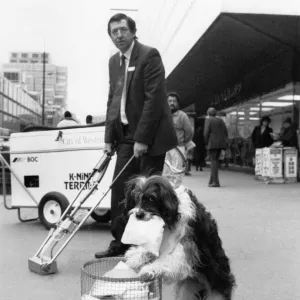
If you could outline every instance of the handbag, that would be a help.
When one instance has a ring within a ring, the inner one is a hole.
[[[219,156],[219,160],[224,160],[225,158],[225,154],[226,154],[225,150],[222,149]]]

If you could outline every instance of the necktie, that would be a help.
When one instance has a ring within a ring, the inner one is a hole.
[[[126,81],[127,77],[126,70],[126,58],[123,54],[121,57],[120,75],[121,75],[123,79],[122,81],[123,85],[121,97],[120,112],[121,122],[126,125],[128,122],[125,111],[126,105],[126,94],[127,90],[126,89]]]
[[[117,81],[115,86],[115,90],[113,96],[112,102],[110,108],[110,112],[108,115],[108,120],[111,121],[116,119],[120,112],[122,96],[124,87],[125,75],[125,62],[126,58],[123,54],[120,58],[120,65],[118,70],[118,74]]]

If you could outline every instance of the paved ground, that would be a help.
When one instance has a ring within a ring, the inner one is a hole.
[[[300,299],[300,287],[299,283],[300,273],[300,195],[300,184],[278,185],[267,185],[253,180],[252,176],[239,173],[225,171],[221,173],[221,179],[222,189],[207,188],[208,170],[185,178],[185,182],[212,213],[218,222],[220,232],[227,254],[231,259],[233,272],[236,276],[238,286],[235,292],[234,300],[289,300]],[[80,267],[87,261],[93,258],[94,252],[107,246],[110,239],[109,231],[107,226],[97,224],[90,220],[71,242],[58,259],[59,274],[47,276],[40,276],[28,271],[27,259],[33,255],[46,237],[47,232],[39,222],[20,223],[15,211],[6,211],[1,204],[0,209],[0,237],[1,241],[0,252],[0,300],[7,300],[73,300],[80,299]],[[174,299],[171,287],[164,287],[164,299],[169,300]]]

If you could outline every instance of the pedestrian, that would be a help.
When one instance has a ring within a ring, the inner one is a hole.
[[[295,147],[297,150],[298,148],[298,140],[297,131],[295,127],[292,122],[292,118],[288,117],[284,120],[283,125],[283,126],[279,135],[279,139],[284,147]]]
[[[86,118],[86,123],[87,125],[92,124],[93,124],[93,117],[91,115],[87,115]]]
[[[271,122],[271,118],[267,116],[263,116],[260,121],[260,125],[255,127],[251,135],[252,144],[255,149],[258,149],[266,147],[270,147],[273,143],[274,142],[272,136],[273,130],[269,126]]]
[[[111,232],[114,238],[107,250],[95,254],[95,258],[123,255],[128,247],[120,242],[126,225],[121,217],[124,210],[124,194],[125,182],[134,175],[141,173],[162,173],[166,152],[177,146],[176,134],[173,125],[171,112],[167,102],[165,91],[165,70],[159,52],[155,49],[137,42],[135,21],[126,15],[121,13],[113,16],[108,23],[108,34],[119,51],[109,59],[109,72],[110,84],[107,108],[105,134],[105,151],[111,153],[113,144],[117,144],[117,157],[114,174],[115,178],[134,154],[135,158],[122,173],[112,187],[111,196]]]
[[[174,125],[178,142],[178,145],[186,156],[187,156],[188,166],[187,170],[186,175],[191,175],[189,171],[190,171],[191,167],[191,156],[192,150],[194,146],[192,141],[193,135],[193,128],[190,120],[186,113],[179,109],[179,105],[180,101],[179,95],[175,92],[170,92],[167,97],[168,103],[172,113]]]
[[[76,126],[80,124],[73,118],[71,113],[69,111],[65,111],[64,116],[64,117],[57,125],[57,127],[65,127]]]
[[[220,187],[219,176],[218,177],[219,161],[221,151],[227,149],[227,144],[228,132],[225,124],[222,119],[217,117],[217,113],[216,109],[212,107],[208,109],[207,114],[208,115],[205,121],[204,134],[204,139],[207,146],[208,154],[210,159],[211,169],[211,173],[209,183],[209,187]]]
[[[203,167],[205,166],[206,149],[205,148],[204,133],[203,126],[204,125],[200,124],[195,131],[194,137],[193,139],[196,146],[195,147],[194,151],[195,161],[196,171],[203,171]]]

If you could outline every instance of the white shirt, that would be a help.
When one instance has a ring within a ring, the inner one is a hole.
[[[57,125],[57,127],[62,127],[77,126],[81,124],[78,124],[75,120],[69,119],[64,119],[60,121]]]
[[[127,88],[126,90],[127,82],[127,71],[130,60],[131,55],[135,42],[133,41],[130,47],[123,53],[120,52],[120,59],[123,54],[125,57],[125,74],[124,83],[121,100],[120,110],[121,122],[125,125],[129,124],[128,123],[128,120],[126,116],[125,110],[126,106],[126,96]],[[121,62],[119,63],[122,63],[122,59]]]

